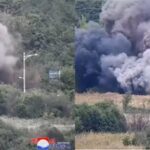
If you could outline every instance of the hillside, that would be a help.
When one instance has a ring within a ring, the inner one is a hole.
[[[0,0],[0,136],[0,149],[3,150],[31,150],[35,149],[35,145],[30,145],[32,137],[46,136],[56,138],[57,141],[69,141],[73,143],[73,136],[74,132],[72,126],[73,122],[72,113],[73,101],[74,79],[73,59],[74,55],[74,42],[73,37],[75,19],[74,4],[74,0]],[[49,79],[49,71],[57,71],[60,70],[61,75],[55,79]],[[23,79],[26,80],[26,94],[23,90]],[[71,127],[65,127],[66,120],[71,123]],[[25,68],[26,76],[23,75],[23,68]],[[23,62],[23,53],[26,54]],[[66,128],[70,130],[66,132]]]
[[[73,7],[73,1],[63,0],[59,1],[47,0],[0,0],[0,23],[4,25],[7,29],[9,33],[12,37],[15,44],[13,55],[17,58],[17,62],[13,67],[11,72],[6,68],[1,67],[0,70],[1,74],[3,74],[7,74],[8,78],[5,78],[1,75],[0,77],[0,81],[4,83],[10,83],[14,85],[18,88],[22,88],[22,81],[17,78],[22,75],[22,60],[23,52],[26,52],[27,55],[37,53],[39,57],[35,57],[32,59],[28,59],[26,63],[26,68],[27,72],[26,74],[27,82],[26,89],[38,88],[42,88],[47,90],[51,90],[62,89],[66,86],[66,81],[62,80],[55,83],[50,83],[48,78],[48,74],[49,70],[54,70],[61,69],[62,72],[66,71],[66,67],[70,72],[73,72],[72,66],[73,64],[73,31],[75,20],[75,15]],[[12,44],[9,48],[13,47]],[[14,76],[10,78],[9,76]],[[50,87],[53,86],[53,88]]]

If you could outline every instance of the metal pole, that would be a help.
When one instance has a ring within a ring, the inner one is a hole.
[[[26,69],[25,58],[26,60],[25,51],[23,54],[23,91],[25,94],[26,90]]]

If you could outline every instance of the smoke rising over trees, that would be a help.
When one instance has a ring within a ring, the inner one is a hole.
[[[4,25],[0,23],[0,81],[3,82],[8,82],[9,78],[9,74],[13,75],[14,68],[16,64],[18,58],[15,56],[16,50],[16,43],[17,43],[13,38],[13,36],[9,33],[8,28]]]
[[[85,28],[76,28],[76,58],[75,62],[76,74],[76,87],[78,92],[82,92],[92,88],[94,88],[99,91],[111,91],[124,93],[125,92],[129,92],[141,94],[150,93],[150,62],[149,64],[150,56],[150,33],[149,29],[150,25],[150,1],[148,0],[108,0],[104,5],[100,14],[100,24],[95,22],[91,21],[87,24]]]

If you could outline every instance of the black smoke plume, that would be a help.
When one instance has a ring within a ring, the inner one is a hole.
[[[150,94],[150,0],[107,0],[106,4],[103,7],[102,12],[100,15],[100,24],[91,21],[87,24],[85,28],[77,28],[75,35],[75,41],[76,51],[75,58],[76,80],[76,90],[79,92],[83,92],[93,88],[98,91],[105,92],[109,91],[114,92],[118,92],[122,93],[127,92],[131,92],[137,94]]]

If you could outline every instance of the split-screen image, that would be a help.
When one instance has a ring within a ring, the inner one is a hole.
[[[150,0],[0,0],[0,150],[107,150],[150,150]]]

